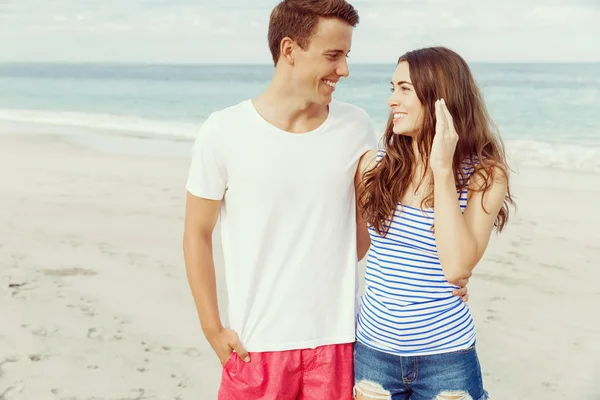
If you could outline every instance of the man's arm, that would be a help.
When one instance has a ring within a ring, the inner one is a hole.
[[[363,182],[365,174],[374,167],[377,154],[377,150],[370,150],[361,156],[355,175],[354,184],[355,184],[356,202],[356,213],[357,235],[357,252],[359,261],[363,259],[369,250],[371,243],[367,222],[364,218],[359,202],[359,197],[362,190]]]
[[[221,200],[210,200],[194,196],[188,192],[186,202],[186,207],[183,246],[187,277],[199,316],[203,332],[222,364],[224,364],[232,351],[236,351],[242,360],[249,362],[249,355],[242,346],[238,336],[234,331],[224,328],[219,314],[212,243],[212,235],[219,215]]]

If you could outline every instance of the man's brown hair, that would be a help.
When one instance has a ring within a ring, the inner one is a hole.
[[[276,65],[280,56],[280,43],[283,38],[288,37],[296,41],[302,49],[306,49],[318,24],[320,18],[335,18],[345,22],[354,27],[358,24],[359,20],[358,14],[354,7],[344,0],[282,0],[273,10],[270,17],[268,36],[269,45],[273,60]]]

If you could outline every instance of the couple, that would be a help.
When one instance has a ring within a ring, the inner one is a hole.
[[[212,114],[200,129],[188,177],[184,245],[187,274],[204,333],[223,365],[219,399],[242,400],[269,399],[278,400],[413,399],[487,399],[475,346],[475,330],[466,299],[466,283],[485,250],[493,228],[501,230],[507,222],[510,197],[507,165],[500,140],[494,133],[482,99],[468,66],[459,55],[445,48],[420,49],[401,56],[391,79],[390,115],[381,150],[377,150],[370,119],[363,109],[331,99],[337,83],[349,74],[346,58],[351,48],[352,33],[359,20],[356,10],[343,0],[283,0],[271,13],[268,38],[275,65],[273,80],[262,95]],[[223,326],[218,308],[211,238],[219,215],[228,291],[230,329]],[[368,252],[366,287],[356,319],[356,264]]]

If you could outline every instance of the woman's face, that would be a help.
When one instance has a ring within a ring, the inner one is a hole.
[[[417,135],[422,125],[424,109],[423,106],[418,98],[410,78],[409,62],[403,61],[398,64],[392,78],[392,95],[387,101],[393,115],[393,132],[396,134],[405,135],[413,137]]]

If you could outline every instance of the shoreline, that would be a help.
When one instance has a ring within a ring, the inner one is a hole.
[[[201,124],[185,123],[186,128],[182,129],[177,122],[147,120],[143,128],[129,129],[126,123],[123,127],[115,128],[112,122],[110,128],[95,123],[91,126],[84,124],[68,124],[10,120],[0,116],[0,132],[48,135],[49,133],[66,137],[87,147],[111,153],[138,155],[167,156],[188,157],[197,132]],[[537,170],[548,170],[557,174],[570,173],[600,175],[600,144],[590,144],[584,141],[571,144],[529,138],[509,139],[504,138],[504,142],[510,164],[516,174]],[[161,129],[155,129],[153,124],[159,124]],[[381,140],[381,133],[377,133],[378,140]],[[382,128],[375,131],[382,132]]]

